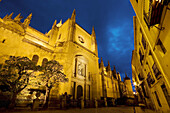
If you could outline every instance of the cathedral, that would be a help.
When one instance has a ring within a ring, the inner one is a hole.
[[[62,21],[58,22],[55,20],[52,26],[51,30],[44,34],[29,26],[32,17],[31,13],[23,22],[19,21],[22,19],[20,14],[15,17],[14,19],[12,18],[13,14],[7,15],[3,18],[0,18],[0,63],[2,64],[11,56],[25,56],[32,60],[35,64],[40,65],[44,65],[47,61],[54,60],[58,61],[63,67],[63,71],[69,80],[69,81],[65,83],[61,83],[57,86],[52,89],[50,93],[50,98],[55,100],[61,95],[67,92],[67,94],[71,95],[73,100],[81,98],[84,100],[95,100],[93,99],[102,100],[111,100],[115,99],[120,98],[128,92],[131,92],[128,94],[133,95],[133,93],[130,79],[129,78],[125,80],[127,82],[122,82],[121,79],[120,74],[115,71],[117,69],[111,70],[110,63],[105,68],[102,58],[100,65],[99,62],[97,44],[95,32],[94,27],[92,29],[92,33],[90,34],[86,31],[79,25],[76,22],[76,14],[74,9],[71,18],[67,19],[63,24]],[[20,98],[25,99],[32,94],[30,91],[44,90],[44,86],[32,85],[28,85],[21,93],[18,99]],[[38,80],[30,79],[30,84]]]

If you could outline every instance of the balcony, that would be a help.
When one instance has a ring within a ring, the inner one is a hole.
[[[157,24],[160,24],[160,22],[162,15],[163,8],[167,0],[161,1],[163,0],[152,0],[154,1],[150,0],[149,0],[148,4],[145,4],[144,7],[147,6],[149,6],[148,10],[144,10],[144,19],[146,23],[148,26],[149,27],[153,26]]]

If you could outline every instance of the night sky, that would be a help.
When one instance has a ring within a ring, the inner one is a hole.
[[[122,75],[120,76],[125,77],[125,71],[130,78],[132,74],[131,69],[131,61],[132,51],[134,47],[133,36],[133,17],[135,14],[129,0],[3,0],[0,3],[0,17],[3,18],[7,14],[14,12],[13,18],[20,13],[25,18],[21,20],[23,21],[31,12],[33,15],[30,25],[32,27],[43,33],[49,32],[55,19],[59,22],[61,18],[65,22],[69,18],[70,18],[72,13],[75,8],[76,12],[76,22],[81,26],[88,32],[91,34],[92,29],[93,25],[95,28],[96,36],[98,47],[99,58],[103,57],[104,65],[107,66],[109,60],[110,62],[112,70],[115,64],[116,70]]]

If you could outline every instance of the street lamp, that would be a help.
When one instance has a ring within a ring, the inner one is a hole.
[[[136,92],[133,92],[134,95],[136,95]]]
[[[132,83],[136,86],[138,84],[135,82]]]

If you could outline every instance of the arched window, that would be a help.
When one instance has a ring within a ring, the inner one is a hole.
[[[32,59],[32,62],[35,64],[37,64],[39,59],[39,56],[38,55],[34,55]]]
[[[45,57],[42,62],[42,67],[46,66],[45,65],[48,61],[47,57],[46,59]]]

